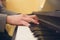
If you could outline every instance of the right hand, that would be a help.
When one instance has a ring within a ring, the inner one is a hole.
[[[31,15],[21,14],[19,15],[13,15],[7,16],[7,23],[14,25],[20,25],[29,26],[30,25],[29,22],[32,22],[36,24],[40,24],[38,22],[38,17],[37,19],[36,15]]]

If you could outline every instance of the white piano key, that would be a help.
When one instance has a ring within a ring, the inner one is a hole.
[[[34,34],[30,31],[29,27],[23,26],[18,26],[17,32],[15,40],[37,40],[37,38],[32,35]]]

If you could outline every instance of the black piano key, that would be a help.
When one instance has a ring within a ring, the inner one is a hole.
[[[41,30],[40,29],[40,28],[36,26],[37,27],[30,27],[30,29],[32,32],[37,31]]]
[[[56,40],[54,36],[40,36],[39,35],[38,40]]]
[[[57,33],[55,32],[53,32],[43,31],[34,31],[33,34],[35,37],[42,36],[53,36]]]
[[[41,31],[37,31],[33,32],[35,34],[32,34],[36,37],[37,37],[43,34]]]

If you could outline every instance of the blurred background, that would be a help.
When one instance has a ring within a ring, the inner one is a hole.
[[[60,0],[6,0],[6,9],[16,12],[25,14],[29,14],[33,12],[38,12],[38,11],[42,12],[46,12],[53,11],[60,9]]]

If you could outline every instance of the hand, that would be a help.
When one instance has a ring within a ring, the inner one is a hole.
[[[18,15],[13,15],[7,16],[7,23],[14,25],[20,25],[29,26],[30,25],[29,22],[32,22],[36,24],[40,24],[38,23],[38,19],[36,15],[31,15],[22,14]]]

